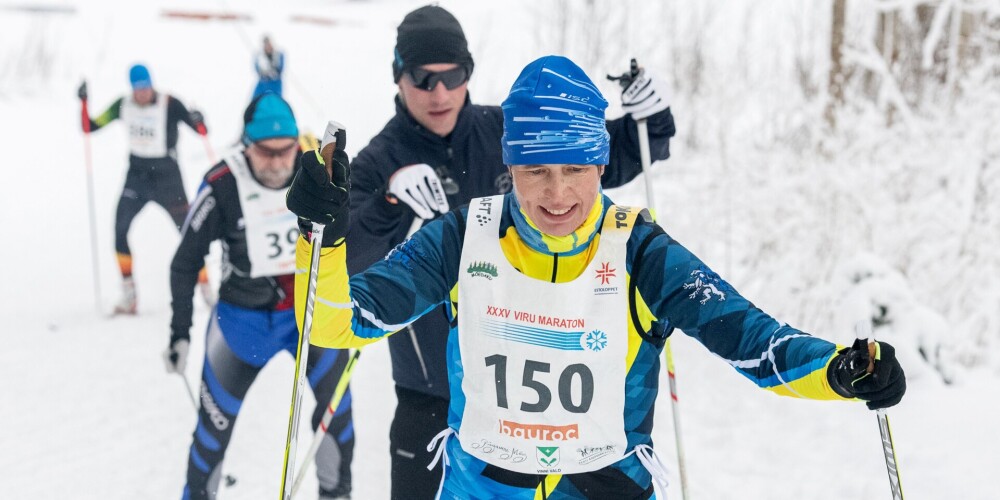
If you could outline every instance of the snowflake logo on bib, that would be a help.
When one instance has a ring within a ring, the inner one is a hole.
[[[608,344],[607,335],[602,331],[598,330],[594,330],[582,336],[583,343],[586,348],[592,351],[598,352],[604,349]]]

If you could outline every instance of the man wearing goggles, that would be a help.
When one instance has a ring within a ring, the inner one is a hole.
[[[347,262],[350,273],[358,273],[382,258],[419,225],[475,198],[507,193],[511,190],[511,177],[502,160],[503,115],[500,107],[475,105],[469,100],[468,83],[475,67],[462,26],[452,14],[439,6],[425,6],[408,13],[398,27],[392,67],[394,81],[398,86],[395,115],[352,162],[351,211],[356,217],[346,238],[351,248]],[[444,307],[438,307],[389,340],[398,403],[390,432],[392,499],[433,499],[441,477],[440,467],[430,472],[426,467],[433,457],[425,448],[437,432],[447,427],[449,392],[446,349],[449,325]],[[610,159],[601,180],[604,188],[622,186],[641,172],[636,119],[648,118],[652,160],[663,160],[669,156],[669,139],[676,131],[661,80],[647,79],[649,90],[642,93],[645,98],[657,90],[661,91],[641,112],[605,122],[611,138]]]

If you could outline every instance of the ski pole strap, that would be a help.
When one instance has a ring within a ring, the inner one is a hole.
[[[427,467],[428,470],[432,470],[443,457],[443,463],[445,467],[450,464],[445,448],[449,437],[456,432],[450,427],[447,428],[438,433],[430,442],[426,448],[428,452],[434,452],[434,457],[432,461]]]
[[[666,466],[657,453],[651,446],[644,444],[639,444],[624,457],[635,454],[641,464],[650,474],[654,489],[655,497],[659,499],[667,499],[666,494],[669,484],[668,478],[669,474]]]

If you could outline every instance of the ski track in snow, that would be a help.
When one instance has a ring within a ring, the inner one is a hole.
[[[16,47],[31,29],[40,33],[55,64],[38,87],[0,80],[0,115],[5,117],[6,176],[0,188],[0,224],[5,236],[0,255],[7,281],[0,310],[0,465],[6,499],[167,499],[180,497],[195,416],[180,378],[165,373],[160,355],[167,343],[170,314],[167,267],[178,238],[167,216],[156,205],[139,214],[131,233],[141,313],[137,317],[107,319],[93,307],[85,177],[75,89],[81,74],[89,78],[93,116],[125,89],[128,64],[141,59],[150,65],[156,85],[205,111],[216,155],[237,137],[242,110],[253,84],[249,53],[233,23],[193,23],[158,18],[159,7],[207,9],[192,1],[158,4],[62,2],[76,7],[76,14],[33,15],[0,9],[0,46]],[[888,489],[875,415],[858,405],[791,400],[760,391],[691,339],[679,334],[674,342],[690,488],[694,499],[887,499]],[[289,54],[287,92],[302,126],[318,132],[327,118],[336,118],[350,127],[349,151],[355,154],[391,115],[393,88],[388,68],[396,23],[420,1],[342,2],[295,1],[280,5],[257,0],[228,6],[273,22],[265,28]],[[1000,468],[1000,434],[992,430],[1000,386],[995,372],[965,373],[957,387],[945,388],[928,377],[913,381],[904,403],[890,412],[904,489],[908,499],[996,499],[996,492],[986,480]],[[268,498],[278,491],[293,369],[291,356],[279,355],[261,372],[243,407],[225,463],[225,472],[238,480],[220,493],[219,499]],[[388,427],[395,403],[387,348],[383,343],[367,348],[352,382],[357,443],[353,468],[354,499],[388,498]],[[477,58],[477,73],[470,86],[474,102],[496,103],[529,55],[478,38],[480,33],[498,33],[487,24],[496,19],[512,22],[535,11],[520,1],[520,10],[487,4],[445,1],[463,23]],[[124,178],[125,144],[120,122],[92,136],[103,310],[118,296],[111,230],[115,203]],[[669,167],[653,175],[665,208],[692,198],[677,181],[710,182],[685,155],[679,140]],[[666,375],[663,369],[654,438],[671,471],[670,498],[680,498]],[[181,131],[180,162],[190,196],[209,164],[199,136]],[[198,296],[187,375],[196,391],[208,313]],[[288,12],[321,12],[344,22],[334,28],[290,23]],[[664,223],[673,236],[698,233],[698,219],[688,213]],[[619,203],[642,204],[642,179],[611,193]],[[265,27],[248,22],[240,26],[255,42]],[[302,498],[315,498],[316,480],[310,473]],[[697,254],[713,244],[689,238]],[[208,265],[217,280],[218,254],[213,252]],[[305,418],[315,403],[307,392],[303,405]],[[304,453],[311,436],[302,434],[299,453]]]

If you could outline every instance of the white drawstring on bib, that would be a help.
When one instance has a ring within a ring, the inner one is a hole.
[[[657,500],[665,500],[667,489],[669,484],[668,477],[669,477],[667,468],[656,452],[651,446],[644,444],[639,444],[631,451],[625,455],[626,458],[630,455],[634,453],[642,465],[651,475],[654,489],[654,493]]]
[[[443,486],[447,469],[450,463],[446,450],[448,437],[456,432],[451,427],[447,427],[436,435],[429,443],[426,448],[428,452],[433,452],[434,456],[433,460],[426,468],[431,471],[439,461],[443,461],[442,474],[441,480],[439,486],[438,492],[435,498],[440,498],[441,491],[443,490]]]

